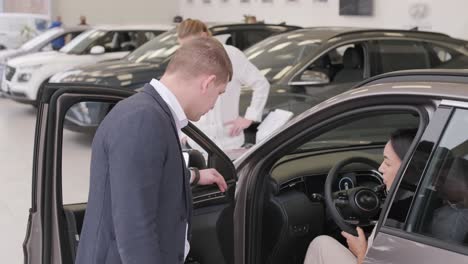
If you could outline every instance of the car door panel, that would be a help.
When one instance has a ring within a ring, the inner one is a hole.
[[[411,239],[408,239],[393,235],[391,231],[387,228],[382,228],[375,238],[372,247],[367,254],[366,258],[363,263],[422,263],[429,264],[452,263],[466,263],[466,255],[461,254],[440,248],[417,242]]]
[[[25,262],[30,264],[41,263],[73,263],[86,208],[86,203],[64,204],[62,180],[62,148],[64,143],[64,126],[68,109],[84,101],[100,102],[114,104],[135,93],[125,90],[91,86],[54,84],[47,87],[44,92],[38,112],[36,132],[34,173],[33,182],[33,200],[29,218],[28,228],[24,244]],[[191,125],[183,131],[208,150],[211,157],[208,161],[208,167],[215,168],[226,178],[229,188],[226,193],[220,193],[216,186],[195,187],[192,189],[194,206],[193,226],[192,261],[196,257],[204,260],[203,263],[225,263],[224,256],[232,253],[232,241],[226,240],[232,233],[232,216],[236,177],[235,169],[228,157],[198,130]]]

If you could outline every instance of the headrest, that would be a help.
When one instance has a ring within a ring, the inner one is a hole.
[[[358,69],[362,68],[362,57],[358,50],[356,48],[352,48],[350,47],[346,49],[343,56],[343,64],[344,68],[351,69]]]

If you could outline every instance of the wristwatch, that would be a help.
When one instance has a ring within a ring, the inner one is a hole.
[[[200,173],[198,168],[194,167],[190,167],[189,170],[194,172],[195,176],[195,177],[192,183],[191,184],[192,186],[197,185],[200,179]]]

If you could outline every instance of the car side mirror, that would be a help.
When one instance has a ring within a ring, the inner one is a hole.
[[[103,46],[97,45],[99,46],[93,46],[90,51],[90,54],[97,55],[105,53],[105,48]]]
[[[324,73],[319,71],[311,70],[305,70],[300,77],[301,78],[297,81],[290,82],[290,84],[288,85],[298,86],[317,85],[330,83],[330,80],[328,76]]]

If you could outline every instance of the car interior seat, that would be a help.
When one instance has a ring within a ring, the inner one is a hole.
[[[350,47],[345,50],[343,57],[343,68],[336,74],[334,78],[334,82],[342,83],[353,82],[357,82],[363,79],[363,54],[361,48],[356,48]]]

